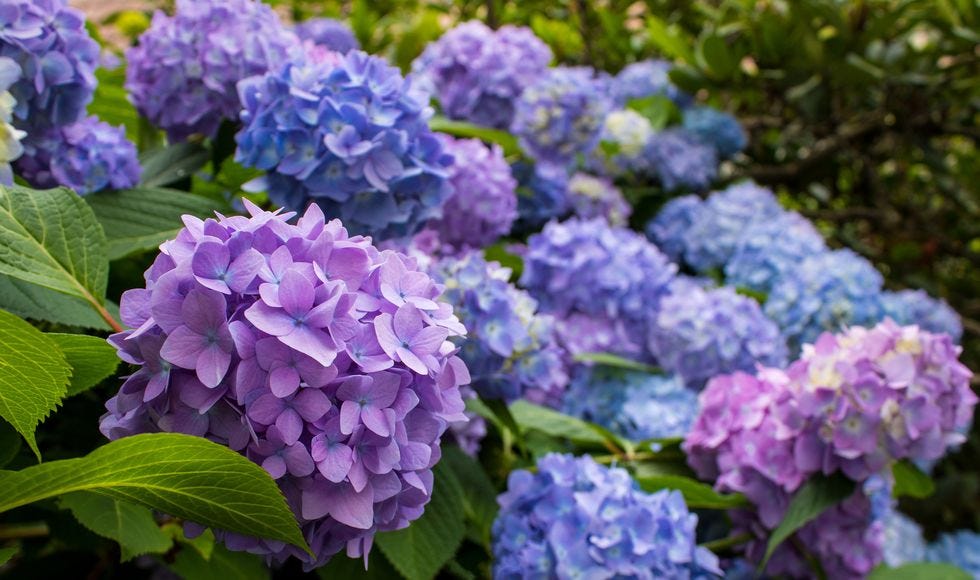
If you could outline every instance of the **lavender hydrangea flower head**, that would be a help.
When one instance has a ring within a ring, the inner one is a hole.
[[[707,189],[718,175],[718,158],[715,149],[684,129],[675,128],[662,131],[653,135],[648,142],[644,155],[646,164],[651,167],[664,189],[670,192],[679,190],[702,191]]]
[[[963,332],[962,323],[959,315],[944,300],[932,298],[923,290],[904,290],[896,292],[882,292],[882,299],[883,315],[891,318],[900,325],[909,325],[914,324],[925,330],[935,333],[947,333],[957,344],[960,340]]]
[[[665,204],[654,218],[649,221],[645,227],[646,236],[657,245],[660,250],[674,262],[682,262],[686,249],[686,232],[698,218],[703,206],[701,198],[692,194],[672,198]]]
[[[640,234],[624,228],[614,228],[601,219],[587,220],[571,219],[561,223],[551,221],[540,234],[531,235],[520,282],[540,304],[542,310],[556,315],[564,346],[575,355],[583,349],[608,352],[650,360],[645,343],[652,314],[675,276],[676,267]]]
[[[439,101],[441,108],[448,117],[498,129],[509,129],[514,116],[514,104],[523,91],[544,73],[552,58],[552,51],[529,28],[506,25],[495,31],[478,21],[468,21],[457,26],[429,45],[412,66],[412,70]]]
[[[569,184],[569,175],[567,167],[548,164],[532,164],[520,161],[512,165],[512,172],[518,183],[518,219],[513,226],[514,233],[525,233],[538,230],[548,221],[566,216],[571,210],[568,188]]]
[[[26,132],[17,129],[13,124],[13,112],[17,102],[7,90],[21,77],[21,68],[10,57],[0,57],[0,185],[9,185],[13,183],[13,177],[10,162],[15,161],[23,152],[22,139],[26,136]]]
[[[686,387],[683,381],[677,376],[664,376],[599,366],[587,366],[581,365],[576,368],[563,400],[563,412],[600,425],[632,441],[684,437],[690,428],[698,411],[696,393]]]
[[[926,560],[932,562],[940,562],[954,565],[962,569],[975,578],[980,577],[980,534],[971,530],[960,530],[953,533],[942,534],[937,540],[928,546],[926,553]]]
[[[266,175],[250,184],[251,189],[265,189],[275,203],[298,211],[312,201],[320,205],[327,216],[341,218],[352,233],[370,235],[378,239],[407,236],[419,230],[425,222],[438,216],[442,204],[452,192],[446,176],[452,160],[426,123],[432,112],[410,81],[382,59],[357,50],[329,60],[301,56],[278,71],[250,78],[240,83],[243,129],[237,134],[237,162],[267,171]]]
[[[511,131],[518,137],[522,148],[537,161],[562,165],[570,165],[577,155],[590,153],[598,143],[605,118],[610,108],[610,102],[605,93],[605,81],[597,78],[594,70],[587,67],[557,67],[548,70],[522,93],[517,103]]]
[[[105,189],[124,189],[134,187],[139,181],[141,171],[135,145],[126,138],[124,127],[114,127],[93,116],[87,116],[74,123],[50,129],[31,137],[24,155],[18,160],[17,165],[20,175],[35,187],[46,188],[66,186],[83,195]]]
[[[724,265],[725,283],[768,294],[775,283],[785,275],[793,276],[792,271],[807,258],[828,251],[823,238],[809,220],[794,212],[771,215],[763,221],[755,221],[742,232],[730,258]]]
[[[668,61],[654,59],[629,64],[615,77],[615,81],[610,86],[612,95],[617,105],[622,107],[627,105],[631,100],[660,95],[668,97],[676,104],[681,107],[686,107],[691,101],[690,96],[684,93],[671,82],[668,75],[672,66]]]
[[[96,84],[94,73],[99,61],[99,47],[86,30],[84,14],[68,6],[66,0],[6,0],[3,5],[0,32],[0,56],[13,60],[21,70],[20,78],[7,87],[14,100],[13,116],[20,128],[32,134],[37,130],[73,123],[81,117],[92,98]]]
[[[301,40],[310,41],[331,51],[343,54],[360,48],[360,44],[351,29],[345,23],[329,18],[311,18],[295,25],[294,32]]]
[[[720,159],[727,159],[742,151],[748,144],[747,137],[741,125],[735,117],[728,113],[706,106],[687,108],[683,114],[682,124],[685,129],[713,147],[717,153]]]
[[[664,490],[652,494],[641,491],[623,468],[599,466],[590,456],[576,458],[570,455],[549,454],[538,461],[536,473],[518,469],[509,475],[507,491],[499,496],[500,512],[493,526],[494,578],[588,578],[623,577],[646,578],[707,578],[721,576],[717,557],[707,549],[697,546],[695,535],[697,516],[689,513],[680,492]]]
[[[185,228],[161,247],[161,253],[146,273],[147,288],[126,291],[121,300],[121,314],[128,329],[109,338],[123,360],[139,367],[108,402],[100,429],[111,439],[148,431],[180,432],[205,437],[242,453],[276,477],[316,557],[281,543],[218,532],[229,548],[265,554],[276,563],[295,555],[309,567],[321,565],[345,546],[352,557],[368,553],[375,532],[402,528],[421,515],[432,491],[432,467],[440,459],[440,438],[450,422],[465,420],[459,386],[468,382],[468,372],[447,338],[465,332],[448,304],[437,302],[441,289],[407,257],[392,251],[378,251],[366,237],[350,237],[338,220],[327,222],[315,204],[294,224],[286,222],[293,214],[268,213],[245,201],[250,215],[203,220],[185,215]]]
[[[454,191],[442,208],[442,217],[429,222],[426,227],[437,231],[440,241],[459,250],[481,248],[492,244],[499,238],[509,233],[513,223],[517,218],[517,183],[499,145],[488,147],[477,139],[463,139],[457,140],[447,136],[440,136],[446,153],[455,159],[449,170],[449,182]]]
[[[649,120],[638,112],[631,109],[621,109],[609,113],[604,120],[599,146],[592,152],[589,161],[589,166],[604,174],[614,177],[621,177],[629,174],[644,176],[652,175],[653,169],[646,151],[655,133]]]
[[[701,389],[707,380],[717,375],[739,371],[751,372],[759,365],[782,368],[787,362],[787,348],[778,326],[764,315],[758,303],[753,299],[736,293],[733,289],[726,287],[704,290],[685,283],[663,298],[653,323],[650,335],[650,349],[661,367],[669,372],[678,374],[692,389]]]
[[[155,13],[150,27],[139,37],[139,44],[127,51],[127,74],[126,87],[137,110],[157,126],[165,130],[171,141],[181,141],[195,133],[213,138],[222,120],[237,120],[242,107],[235,85],[242,79],[262,74],[286,61],[292,51],[301,50],[298,38],[282,24],[277,15],[270,7],[257,0],[177,0],[174,17],[160,12]]]
[[[608,179],[579,172],[572,175],[568,183],[568,199],[574,215],[581,219],[604,218],[611,226],[626,226],[633,209],[626,200],[620,190]]]

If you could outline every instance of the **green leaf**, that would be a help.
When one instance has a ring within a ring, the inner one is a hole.
[[[421,517],[404,529],[392,532],[379,533],[374,541],[387,558],[402,575],[409,580],[427,580],[435,577],[441,568],[452,558],[463,539],[465,531],[463,519],[464,499],[461,485],[447,465],[439,462],[434,469],[434,484],[432,498]]]
[[[0,548],[0,566],[2,566],[8,562],[17,552],[17,548]]]
[[[918,562],[906,564],[896,568],[891,568],[881,565],[872,570],[866,580],[972,580],[973,576],[956,566],[944,563],[932,563]]]
[[[87,196],[86,200],[101,223],[108,241],[108,255],[110,259],[117,259],[132,254],[156,248],[163,242],[174,237],[183,226],[181,216],[188,214],[203,218],[213,216],[215,211],[227,211],[228,206],[212,199],[172,189],[143,187],[129,190],[99,193]]]
[[[640,487],[646,491],[652,492],[664,489],[670,489],[680,491],[688,506],[693,508],[718,509],[722,510],[748,506],[746,498],[740,494],[721,494],[714,490],[711,486],[699,481],[679,475],[650,475],[652,476],[637,477],[636,480]]]
[[[710,76],[718,80],[725,80],[731,77],[739,66],[732,50],[720,36],[713,34],[709,34],[702,39],[698,46],[697,55],[699,64],[708,71]]]
[[[98,384],[116,371],[120,361],[114,348],[103,338],[85,335],[49,333],[45,335],[53,340],[58,346],[72,370],[71,379],[68,389],[68,396],[76,395]]]
[[[0,513],[38,501],[76,491],[90,491],[121,500],[142,505],[205,525],[253,536],[281,540],[308,550],[295,519],[276,484],[262,468],[226,447],[199,437],[170,433],[153,433],[127,437],[110,443],[81,458],[55,461],[17,471],[0,473]]]
[[[639,113],[649,121],[653,129],[657,131],[661,130],[676,121],[680,120],[681,114],[677,106],[667,97],[663,95],[652,95],[647,97],[631,100],[627,103],[626,107]]]
[[[855,483],[839,473],[831,477],[817,476],[806,483],[791,500],[783,519],[771,535],[760,569],[764,569],[771,555],[779,545],[796,531],[828,509],[839,503],[855,491]]]
[[[394,580],[400,578],[400,574],[391,564],[380,550],[375,549],[370,552],[368,567],[366,571],[363,559],[359,558],[349,558],[343,553],[338,554],[325,565],[316,569],[316,574],[324,580],[342,580],[355,578],[359,580]]]
[[[19,434],[6,422],[0,419],[0,470],[8,464],[14,459],[20,450],[22,440]]]
[[[693,42],[677,24],[668,24],[657,16],[649,15],[647,19],[647,31],[650,42],[666,56],[689,63],[694,63],[694,55],[691,49]]]
[[[122,560],[148,553],[164,553],[169,550],[173,543],[173,539],[160,529],[151,512],[148,508],[115,499],[92,492],[79,491],[62,496],[59,501],[60,508],[69,510],[82,525],[98,535],[114,540],[123,548],[127,556]]]
[[[166,534],[174,541],[186,547],[196,550],[204,560],[208,560],[213,552],[216,542],[215,537],[211,529],[208,528],[202,533],[193,538],[187,538],[182,524],[174,521],[170,521],[161,526],[161,530]]]
[[[903,460],[894,464],[892,470],[894,479],[893,496],[898,497],[907,496],[919,499],[926,498],[934,493],[935,487],[933,482],[929,475],[923,472],[916,466],[907,460]]]
[[[94,97],[87,109],[88,113],[114,126],[123,125],[128,138],[135,142],[139,135],[139,114],[129,100],[127,92],[120,82],[115,82],[116,78],[109,78],[104,69],[100,69],[95,72],[99,81],[96,87]]]
[[[472,524],[472,528],[475,533],[475,540],[489,548],[491,526],[498,512],[498,506],[496,499],[498,493],[486,472],[476,460],[465,453],[459,447],[451,446],[443,446],[441,462],[450,469],[460,483],[464,493],[466,519]]]
[[[260,556],[244,552],[233,552],[221,545],[215,545],[214,550],[209,559],[205,559],[197,550],[185,547],[176,556],[173,563],[168,566],[184,580],[213,580],[217,579],[234,580],[264,580],[269,578],[270,570],[265,565]]]
[[[185,142],[156,149],[141,155],[140,160],[142,171],[141,187],[162,187],[189,177],[207,164],[210,160],[210,155],[206,148],[197,143]]]
[[[63,355],[54,341],[26,322],[8,312],[0,311],[0,401],[0,415],[23,436],[40,462],[41,457],[36,443],[35,432],[37,425],[52,412],[66,395],[70,368]]]
[[[437,116],[430,119],[430,128],[434,131],[445,133],[456,137],[477,138],[487,143],[500,145],[505,155],[507,156],[520,154],[521,150],[515,137],[507,132],[460,121],[456,121]]]
[[[0,308],[24,318],[40,321],[46,321],[63,325],[102,330],[112,329],[93,307],[83,299],[0,274]],[[107,302],[107,308],[112,311],[113,305]]]
[[[575,355],[574,358],[577,362],[590,362],[605,366],[652,374],[660,374],[664,371],[657,367],[608,353],[596,353],[588,352]]]
[[[590,424],[580,419],[563,414],[548,408],[533,404],[523,400],[519,400],[510,405],[510,410],[515,420],[523,429],[536,430],[551,436],[565,439],[582,444],[604,445],[607,439],[591,427]]]

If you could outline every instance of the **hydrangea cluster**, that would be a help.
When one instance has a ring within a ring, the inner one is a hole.
[[[528,28],[505,25],[495,31],[478,21],[469,21],[457,26],[429,45],[412,66],[413,72],[420,77],[420,81],[436,96],[445,114],[449,117],[499,129],[509,129],[514,117],[515,102],[524,90],[544,74],[552,58],[552,51]]]
[[[551,219],[561,218],[568,214],[571,208],[568,189],[569,185],[569,177],[567,168],[549,164],[533,164],[520,161],[512,165],[512,173],[518,183],[518,220],[514,223],[513,232],[524,233],[537,230]]]
[[[960,568],[976,578],[980,577],[980,534],[969,530],[960,530],[953,533],[943,534],[933,543],[928,546],[926,553],[926,560],[934,562],[942,562],[951,564]]]
[[[575,370],[563,401],[563,412],[600,425],[623,437],[635,441],[682,437],[687,434],[698,412],[697,394],[685,386],[683,380],[676,376],[653,375],[646,373],[600,366],[589,366],[579,365]]]
[[[611,92],[616,104],[621,107],[625,106],[632,100],[658,95],[666,96],[679,106],[684,108],[692,102],[690,96],[684,93],[670,81],[668,74],[672,67],[670,63],[663,60],[651,59],[630,64],[623,69],[615,78],[615,82],[610,84]]]
[[[494,262],[487,262],[477,254],[470,254],[462,258],[445,258],[432,268],[433,277],[445,286],[444,300],[453,305],[453,311],[469,331],[466,340],[461,343],[459,355],[467,365],[472,377],[472,386],[482,397],[503,399],[508,402],[522,397],[535,403],[558,407],[568,379],[564,367],[563,352],[555,342],[553,318],[536,312],[537,304],[528,294],[509,283],[511,271]]]
[[[19,174],[35,187],[48,188],[62,185],[73,189],[82,195],[106,189],[124,189],[134,187],[139,181],[141,171],[135,145],[127,139],[123,127],[114,127],[93,116],[87,116],[74,123],[46,130],[33,136],[28,143],[26,153],[17,163]]]
[[[623,196],[622,192],[608,179],[591,175],[586,173],[577,172],[568,180],[567,196],[573,214],[580,219],[603,218],[612,226],[626,226],[633,209]]]
[[[729,113],[705,106],[687,108],[683,113],[682,125],[685,129],[713,147],[719,159],[728,159],[741,151],[747,146],[747,137],[741,125],[735,117]]]
[[[295,33],[302,41],[310,41],[331,51],[343,54],[359,49],[360,45],[354,34],[348,26],[340,21],[329,18],[322,17],[320,18],[312,18],[299,23],[294,28]]]
[[[400,73],[382,59],[357,50],[331,59],[299,57],[278,71],[245,80],[238,85],[244,109],[241,115],[244,126],[237,136],[238,147],[236,161],[268,172],[249,186],[254,189],[265,189],[275,203],[299,211],[313,200],[328,216],[341,218],[352,233],[373,235],[378,239],[411,235],[429,220],[439,216],[441,205],[452,192],[446,176],[452,160],[426,123],[432,112],[422,97]]]
[[[893,508],[884,519],[883,563],[890,567],[897,567],[910,562],[920,562],[925,560],[927,548],[922,529],[915,521]]]
[[[590,456],[576,458],[570,455],[549,454],[538,461],[536,473],[518,469],[509,475],[507,491],[499,496],[500,512],[493,526],[494,578],[673,578],[682,579],[721,576],[717,557],[707,549],[697,546],[695,535],[697,516],[689,513],[680,492],[664,490],[651,494],[639,489],[623,468],[599,466]]]
[[[615,177],[622,177],[629,174],[646,175],[652,172],[646,150],[654,136],[654,130],[649,120],[638,112],[631,109],[622,109],[611,112],[606,116],[600,136],[600,143],[588,160],[590,165],[601,173]]]
[[[109,411],[101,420],[101,431],[111,439],[148,431],[181,432],[207,438],[230,447],[259,464],[279,482],[316,557],[282,543],[219,533],[230,548],[266,554],[276,562],[295,555],[309,566],[321,565],[344,547],[352,558],[368,553],[375,532],[402,528],[421,515],[432,491],[432,467],[440,458],[440,438],[450,422],[464,420],[459,385],[468,382],[468,372],[447,338],[465,332],[447,303],[437,302],[441,288],[402,254],[375,249],[367,238],[350,236],[337,219],[327,223],[315,204],[292,226],[286,220],[293,215],[265,212],[245,200],[250,215],[203,220],[185,215],[185,228],[161,247],[161,253],[146,273],[147,288],[126,291],[121,300],[122,319],[130,329],[109,338],[123,360],[140,367],[105,405]]]
[[[707,189],[717,176],[718,166],[718,158],[714,148],[683,129],[667,129],[656,134],[650,139],[645,152],[647,162],[658,177],[663,188],[669,192],[681,189],[700,191]]]
[[[662,252],[675,262],[683,262],[683,257],[686,249],[685,234],[691,227],[700,214],[703,203],[700,197],[690,194],[671,199],[663,206],[658,214],[648,222],[645,228],[646,236],[659,247]]]
[[[514,222],[517,218],[517,183],[499,145],[488,147],[477,139],[454,139],[448,136],[441,136],[445,152],[453,157],[454,161],[449,170],[449,180],[453,193],[442,208],[442,217],[429,222],[426,228],[437,231],[440,241],[459,250],[478,249],[492,244],[499,238],[509,233]]]
[[[594,70],[587,67],[557,67],[548,70],[533,84],[526,88],[517,102],[511,131],[519,138],[521,146],[531,157],[540,162],[568,165],[572,163],[577,155],[590,153],[598,143],[604,122],[610,106],[606,93],[605,82],[597,78]]]
[[[730,258],[724,266],[725,279],[728,284],[768,294],[776,282],[785,276],[792,276],[794,271],[805,259],[828,251],[825,241],[809,220],[794,212],[783,212],[769,217],[762,221],[755,221],[741,233]]]
[[[531,236],[520,282],[540,304],[543,311],[554,314],[558,319],[558,332],[568,350],[574,354],[585,351],[607,352],[649,360],[651,356],[647,351],[647,336],[652,314],[675,276],[676,267],[641,235],[624,228],[614,228],[601,219],[589,220],[570,219],[563,223],[553,222],[546,225],[542,232]]]
[[[21,141],[26,135],[25,131],[18,130],[13,124],[13,112],[17,102],[7,90],[20,78],[21,69],[13,60],[7,57],[0,57],[0,185],[9,185],[13,183],[13,178],[10,163],[20,157],[23,152]]]
[[[300,45],[298,38],[282,24],[277,15],[270,7],[257,0],[177,0],[174,17],[159,11],[154,14],[151,25],[139,39],[139,44],[127,51],[127,88],[138,111],[157,126],[165,130],[171,141],[180,141],[195,133],[213,138],[222,120],[238,120],[242,105],[235,87],[239,81],[280,66]]]
[[[95,71],[98,65],[99,47],[86,30],[84,14],[68,6],[66,0],[5,0],[3,4],[0,31],[0,56],[13,60],[20,68],[20,78],[9,86],[9,91],[16,103],[13,107],[13,116],[20,128],[32,134],[37,130],[73,123],[81,117],[92,98],[96,84]]]
[[[663,298],[650,331],[650,349],[661,367],[680,376],[690,388],[701,389],[708,379],[720,374],[738,371],[752,372],[757,365],[783,367],[787,362],[787,350],[785,341],[777,325],[764,315],[758,303],[751,298],[738,294],[730,286],[706,290],[683,283]]]
[[[947,333],[957,344],[962,337],[963,329],[960,317],[945,301],[931,297],[923,290],[904,290],[903,291],[882,293],[882,306],[884,315],[891,318],[900,325],[909,325],[914,324],[925,330],[935,333]]]

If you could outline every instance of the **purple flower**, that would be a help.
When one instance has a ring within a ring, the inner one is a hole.
[[[427,374],[435,360],[433,356],[448,336],[449,330],[435,326],[425,326],[422,314],[413,304],[403,304],[394,314],[382,313],[374,321],[375,329],[379,343],[386,354],[394,360],[402,362],[411,369],[421,374]]]
[[[334,19],[322,18],[312,18],[299,23],[293,28],[299,39],[311,41],[331,51],[343,54],[360,48],[359,42],[347,25]]]
[[[663,252],[674,262],[682,262],[686,247],[685,233],[697,219],[702,207],[702,200],[697,196],[692,194],[674,198],[667,202],[653,219],[647,223],[645,230],[646,236]]]
[[[269,426],[274,425],[283,442],[288,445],[296,444],[302,434],[305,423],[312,423],[323,417],[331,407],[331,403],[329,399],[321,390],[313,388],[304,388],[294,395],[281,398],[270,392],[262,395],[255,399],[248,407],[248,418],[260,425]]]
[[[651,59],[629,64],[616,76],[614,81],[610,83],[610,91],[617,105],[621,107],[626,106],[630,101],[658,95],[666,96],[679,106],[685,107],[691,103],[691,97],[683,92],[670,81],[668,74],[672,67],[671,63],[661,60]]]
[[[668,129],[652,136],[647,145],[644,157],[665,190],[671,193],[678,190],[703,191],[708,189],[717,176],[718,170],[718,157],[714,148],[704,143],[692,134],[683,129]]]
[[[350,435],[358,424],[362,424],[373,433],[383,437],[389,436],[395,427],[395,413],[389,409],[393,404],[399,392],[400,376],[384,372],[366,376],[352,377],[341,384],[337,392],[337,398],[343,402],[340,409],[340,429],[343,434]]]
[[[216,387],[224,379],[231,361],[234,344],[225,315],[227,307],[223,296],[205,289],[196,289],[189,292],[184,298],[181,309],[181,318],[182,324],[169,333],[160,350],[160,356],[165,360],[179,367],[196,371],[198,379],[207,387]]]
[[[611,226],[626,226],[633,209],[623,196],[622,192],[609,180],[584,173],[574,173],[568,183],[568,200],[572,208],[573,215],[581,219],[604,218]]]

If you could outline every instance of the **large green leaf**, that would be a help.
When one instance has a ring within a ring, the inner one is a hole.
[[[51,322],[63,325],[102,330],[111,330],[105,319],[84,299],[39,286],[14,278],[0,274],[0,308],[22,317],[34,320]],[[115,305],[107,301],[106,307],[111,313]]]
[[[763,569],[772,554],[779,545],[796,531],[828,509],[838,504],[855,491],[855,483],[839,473],[830,477],[817,476],[808,481],[793,497],[783,519],[773,532],[768,543],[766,553],[761,566]]]
[[[520,154],[521,150],[516,138],[510,133],[461,121],[456,121],[441,117],[433,117],[430,121],[430,126],[433,131],[445,133],[456,137],[471,138],[476,138],[488,143],[500,145],[505,155],[509,156]]]
[[[88,196],[86,200],[92,208],[103,228],[108,241],[108,254],[110,259],[116,259],[135,253],[155,248],[165,240],[173,238],[183,226],[181,217],[186,214],[202,217],[213,217],[215,211],[226,211],[229,207],[212,199],[172,189],[146,187],[127,190],[101,193]]]
[[[514,418],[521,427],[526,430],[536,430],[551,436],[565,439],[582,444],[603,445],[608,439],[596,430],[587,422],[523,400],[518,400],[509,407]]]
[[[54,341],[23,320],[5,311],[0,311],[0,382],[0,416],[12,425],[25,439],[40,461],[40,456],[35,437],[35,430],[38,424],[54,410],[66,395],[70,368],[63,355]]]
[[[0,566],[2,566],[8,562],[17,552],[17,548],[0,548]]]
[[[650,43],[665,55],[692,64],[695,58],[691,47],[694,43],[687,36],[680,27],[675,24],[668,24],[656,16],[651,15],[647,17],[647,30]]]
[[[57,344],[71,369],[71,379],[68,389],[68,396],[76,395],[96,385],[114,373],[120,362],[115,350],[105,339],[87,335],[48,333],[47,336]]]
[[[641,488],[648,492],[652,492],[664,489],[670,489],[680,491],[688,506],[692,508],[721,509],[728,509],[748,506],[746,498],[740,494],[721,494],[705,483],[684,476],[664,474],[636,477],[637,482]]]
[[[7,422],[0,420],[0,469],[2,469],[14,459],[20,450],[22,438]]]
[[[890,568],[882,565],[874,569],[866,580],[970,580],[974,577],[954,565],[943,563],[932,563],[919,562],[906,564],[896,568]]]
[[[262,468],[226,447],[199,437],[170,433],[140,434],[117,440],[95,450],[85,457],[51,462],[17,471],[0,473],[0,513],[41,500],[77,491],[89,491],[113,498],[138,504],[206,525],[248,535],[280,540],[308,549],[296,522],[276,484]]]
[[[893,496],[896,497],[908,496],[921,499],[932,495],[935,489],[934,483],[930,477],[909,461],[901,461],[894,464],[892,470],[894,481]]]
[[[265,566],[260,556],[244,552],[233,552],[221,545],[216,544],[210,558],[206,559],[196,550],[186,547],[179,552],[173,562],[168,566],[184,580],[261,580],[268,579],[270,575],[269,568]]]
[[[435,478],[432,498],[421,517],[406,528],[398,531],[381,533],[376,536],[375,542],[390,562],[407,580],[427,580],[435,577],[441,568],[453,557],[465,534],[463,518],[464,508],[464,497],[460,484],[447,465],[439,462],[434,469]]]
[[[163,553],[170,549],[174,540],[160,529],[148,508],[119,500],[92,492],[81,491],[63,495],[58,503],[64,509],[68,509],[82,525],[98,535],[114,540],[119,543],[124,553],[124,560],[147,553]]]
[[[464,453],[459,447],[451,446],[444,446],[442,451],[443,456],[441,461],[450,469],[460,483],[464,493],[464,502],[466,518],[469,523],[474,540],[489,547],[491,526],[498,512],[498,506],[496,499],[498,493],[486,472],[475,459]]]
[[[210,154],[207,149],[197,143],[184,142],[178,144],[160,148],[147,152],[139,157],[142,169],[141,186],[146,187],[162,187],[187,178],[207,164],[210,159]]]

